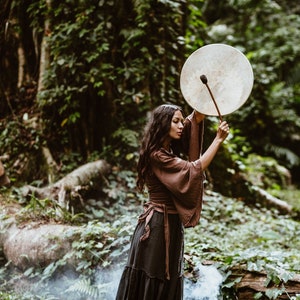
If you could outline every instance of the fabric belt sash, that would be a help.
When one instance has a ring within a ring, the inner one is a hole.
[[[173,208],[171,208],[164,204],[155,203],[150,201],[144,205],[144,212],[143,214],[139,216],[138,223],[145,221],[145,230],[144,234],[140,237],[140,241],[143,241],[149,238],[150,234],[150,228],[149,223],[153,215],[154,211],[158,212],[163,213],[164,221],[164,225],[165,247],[165,271],[166,277],[169,281],[170,279],[169,266],[169,257],[170,235],[170,231],[169,227],[168,214],[178,214],[177,210]]]

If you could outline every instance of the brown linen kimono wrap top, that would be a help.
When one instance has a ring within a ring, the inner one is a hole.
[[[203,183],[203,173],[201,163],[199,158],[202,148],[203,122],[197,124],[193,113],[185,120],[184,131],[182,137],[183,145],[189,156],[189,161],[182,159],[162,148],[152,153],[151,158],[152,174],[148,176],[146,184],[147,184],[149,196],[149,202],[145,204],[145,212],[140,216],[139,221],[145,221],[145,232],[141,238],[142,241],[149,237],[150,231],[148,224],[153,214],[154,210],[164,213],[164,224],[166,255],[166,278],[169,279],[169,227],[167,214],[171,214],[178,213],[184,227],[192,227],[198,224],[202,207]]]

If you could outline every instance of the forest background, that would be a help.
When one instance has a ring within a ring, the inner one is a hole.
[[[240,202],[254,205],[253,215],[261,215],[263,208],[257,212],[252,186],[265,190],[272,196],[288,202],[293,208],[289,215],[292,224],[284,235],[290,243],[284,247],[296,251],[299,245],[294,239],[298,226],[300,171],[300,43],[300,9],[298,1],[276,0],[175,1],[161,0],[125,1],[120,0],[94,1],[69,0],[62,2],[54,0],[1,0],[0,22],[0,140],[1,158],[11,182],[10,186],[2,188],[3,202],[17,201],[28,209],[22,215],[23,221],[30,208],[41,218],[54,220],[36,208],[42,203],[33,195],[25,199],[20,191],[27,183],[38,188],[52,184],[79,166],[97,160],[106,160],[113,168],[107,180],[105,200],[98,200],[97,209],[90,203],[85,206],[84,215],[65,212],[63,223],[87,224],[86,215],[93,235],[89,236],[89,241],[111,228],[110,234],[116,238],[120,233],[112,233],[112,216],[130,223],[128,214],[145,199],[134,190],[135,168],[140,140],[148,113],[159,104],[172,103],[182,106],[187,115],[191,110],[182,97],[179,86],[180,71],[187,57],[199,47],[212,43],[226,43],[244,52],[252,65],[255,80],[251,96],[243,107],[225,118],[231,127],[231,135],[208,171],[208,186],[211,191],[238,201],[220,200],[229,209],[236,209],[241,214],[248,210]],[[187,245],[188,253],[198,257],[220,262],[226,274],[243,261],[250,261],[245,252],[237,263],[231,250],[208,251],[200,247],[199,252]],[[129,233],[123,232],[123,241],[113,242],[106,238],[98,258],[92,257],[93,265],[110,265],[108,255],[116,247],[119,251],[115,258],[125,254]],[[48,271],[29,268],[25,276],[35,278],[39,276],[50,278],[59,268],[57,261]],[[86,282],[77,290],[69,293],[105,293],[93,282]],[[288,272],[298,272],[299,268],[289,261],[270,261]],[[216,119],[209,117],[206,122],[208,144],[215,131]],[[251,258],[263,269],[269,261],[254,249]],[[258,297],[275,297],[286,292],[281,286],[271,292],[257,293]],[[279,237],[274,228],[283,224],[273,224],[272,234],[258,238],[268,242]],[[272,211],[269,217],[280,222],[285,222],[277,211]],[[281,284],[284,280],[273,270],[269,279],[279,278]],[[234,289],[235,282],[231,282],[222,288]],[[224,212],[216,218],[217,222],[228,216]],[[10,280],[16,280],[16,274],[10,270]],[[86,259],[83,269],[87,269],[91,262]],[[198,252],[211,253],[203,257]],[[2,293],[8,293],[5,284]]]

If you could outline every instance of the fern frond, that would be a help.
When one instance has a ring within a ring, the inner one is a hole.
[[[90,279],[79,279],[81,280],[77,280],[65,291],[68,293],[75,293],[88,297],[92,299],[96,299],[99,298],[100,292],[99,288],[96,286],[92,284]]]

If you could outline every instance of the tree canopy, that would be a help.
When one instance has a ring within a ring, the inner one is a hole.
[[[1,155],[8,154],[10,158],[11,175],[23,174],[23,179],[31,181],[47,175],[39,161],[45,160],[41,149],[47,148],[58,165],[72,162],[81,163],[99,155],[128,167],[133,162],[147,112],[158,104],[167,102],[176,103],[189,110],[180,92],[179,79],[181,68],[186,58],[197,48],[210,43],[226,43],[239,49],[248,57],[254,70],[255,84],[250,98],[244,107],[227,118],[233,127],[246,139],[251,151],[274,157],[294,172],[294,179],[299,173],[299,129],[300,125],[299,70],[300,47],[298,41],[300,27],[298,1],[212,1],[191,0],[163,1],[146,0],[142,1],[90,1],[70,0],[62,2],[54,0],[23,1],[5,0],[1,15],[1,92]],[[31,171],[23,172],[30,163]]]

